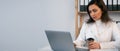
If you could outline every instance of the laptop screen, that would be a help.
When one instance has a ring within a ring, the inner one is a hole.
[[[57,51],[75,51],[75,50],[72,39],[70,33],[71,32],[58,31],[45,30],[45,32],[47,36],[49,43],[52,49],[52,50]]]

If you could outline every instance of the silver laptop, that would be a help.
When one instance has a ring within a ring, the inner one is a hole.
[[[70,32],[59,31],[55,31],[45,30],[45,32],[47,36],[48,40],[53,51],[75,51],[74,45],[71,37]]]

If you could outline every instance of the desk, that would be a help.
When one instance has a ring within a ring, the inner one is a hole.
[[[90,51],[119,51],[119,49],[91,49]],[[76,47],[77,51],[89,51],[88,49],[81,48],[77,48]]]
[[[117,49],[92,49],[89,51],[120,51]]]

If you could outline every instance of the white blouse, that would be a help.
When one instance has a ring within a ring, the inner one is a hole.
[[[85,45],[86,43],[86,39],[89,38],[94,38],[96,42],[99,42],[101,47],[101,49],[108,48],[120,48],[120,31],[116,23],[114,22],[110,22],[106,24],[101,22],[101,20],[99,20],[94,23],[88,24],[85,22],[82,27],[80,33],[78,37],[74,42],[77,46],[81,47]]]

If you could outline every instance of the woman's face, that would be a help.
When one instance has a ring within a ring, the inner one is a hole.
[[[96,20],[94,21],[101,19],[102,13],[101,9],[97,6],[98,5],[93,4],[91,5],[90,5],[88,9],[89,9],[89,13],[93,20]]]

